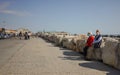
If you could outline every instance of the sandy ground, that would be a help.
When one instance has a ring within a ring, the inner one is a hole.
[[[57,47],[52,44],[45,41],[40,38],[32,38],[34,39],[26,40],[12,39],[4,40],[0,40],[0,75],[120,75],[120,71],[117,70],[111,67],[99,62],[95,61],[86,61],[84,60],[82,55],[76,52],[62,48]]]

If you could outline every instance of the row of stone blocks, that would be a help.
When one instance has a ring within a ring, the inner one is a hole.
[[[87,56],[88,59],[91,59],[103,61],[103,63],[107,64],[120,70],[120,44],[119,40],[113,39],[115,38],[104,37],[102,43],[101,48],[96,49],[92,47],[89,48]],[[57,46],[59,46],[69,49],[74,50],[74,51],[82,53],[83,51],[83,49],[85,45],[86,41],[88,37],[85,35],[68,35],[53,33],[41,33],[40,36],[41,37],[48,41],[53,43]]]

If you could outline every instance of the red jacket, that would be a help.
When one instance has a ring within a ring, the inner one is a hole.
[[[87,38],[86,46],[87,46],[91,47],[94,40],[94,36],[90,35],[92,36],[89,36],[88,40]]]

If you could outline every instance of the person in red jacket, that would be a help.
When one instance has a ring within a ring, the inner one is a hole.
[[[87,53],[88,48],[92,46],[94,39],[94,37],[91,32],[88,32],[87,36],[88,35],[89,36],[87,40],[86,44],[83,50],[85,59],[86,59]]]

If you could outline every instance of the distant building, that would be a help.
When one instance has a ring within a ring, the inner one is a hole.
[[[2,28],[0,28],[0,32],[2,32]]]
[[[16,30],[10,29],[0,28],[0,33],[7,34],[13,34],[17,32]]]
[[[0,28],[0,33],[5,33],[5,28]]]
[[[28,29],[22,28],[18,28],[20,29],[17,29],[18,34],[20,32],[24,33],[27,32],[32,32]]]
[[[18,30],[6,29],[5,28],[5,33],[10,34],[15,34],[17,31]]]

